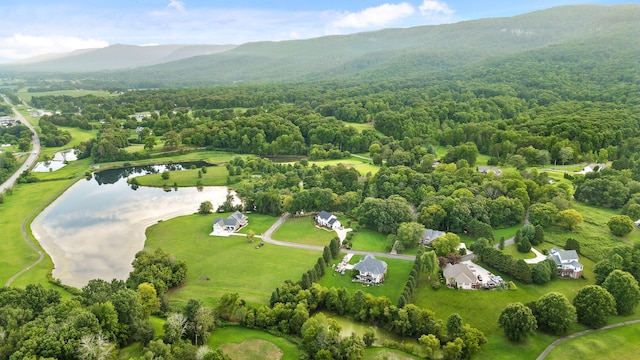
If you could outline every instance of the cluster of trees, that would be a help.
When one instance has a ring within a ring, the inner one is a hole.
[[[506,254],[490,246],[481,249],[480,252],[474,250],[477,254],[480,261],[490,267],[494,269],[510,276],[517,280],[527,284],[533,283],[533,276],[531,267],[521,259],[515,260],[513,256]]]
[[[637,281],[630,274],[620,270],[613,270],[601,285],[588,285],[579,290],[571,303],[564,294],[554,292],[544,295],[536,301],[525,304],[519,303],[512,303],[506,306],[500,316],[498,321],[508,339],[515,342],[520,342],[525,340],[529,333],[537,329],[556,335],[561,335],[566,333],[576,321],[591,328],[600,328],[607,324],[608,318],[613,315],[631,315],[640,300],[640,292]]]
[[[516,244],[518,251],[522,253],[526,253],[530,252],[532,246],[540,245],[544,240],[544,231],[541,225],[537,225],[535,226],[528,224],[517,230],[514,239],[514,243]]]
[[[429,279],[438,269],[438,261],[434,251],[426,251],[422,248],[418,250],[411,272],[398,301],[398,308],[404,308],[407,304],[412,303],[413,297],[416,290],[420,284],[420,281],[423,275],[427,276]]]
[[[630,274],[636,281],[640,281],[640,246],[636,245],[632,246],[626,245],[620,245],[611,249],[607,257],[595,264],[594,269],[596,284],[602,285],[609,274],[616,270],[621,270]]]

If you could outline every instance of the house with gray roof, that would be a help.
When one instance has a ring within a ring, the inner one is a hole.
[[[477,167],[479,173],[485,173],[494,172],[492,173],[496,176],[498,176],[502,175],[502,171],[498,168],[487,166],[482,166],[482,165]]]
[[[554,247],[550,250],[549,254],[548,259],[552,259],[557,265],[558,273],[557,275],[561,277],[567,277],[576,279],[581,277],[583,272],[583,265],[579,261],[579,256],[575,250],[560,250]]]
[[[315,216],[315,220],[318,225],[326,227],[335,230],[341,228],[342,226],[340,222],[336,216],[329,212],[322,210],[324,211],[321,211]]]
[[[445,235],[445,232],[437,230],[431,229],[425,229],[422,238],[420,242],[423,245],[428,245],[440,236]]]
[[[360,273],[355,277],[354,281],[361,282],[369,284],[378,284],[382,283],[387,272],[387,262],[379,260],[370,254],[368,254],[363,258],[355,265],[354,265],[353,269],[358,271]]]
[[[241,213],[237,211],[226,218],[215,218],[213,224],[213,229],[214,233],[231,232],[235,232],[248,223],[248,217]]]
[[[472,289],[477,287],[479,282],[474,272],[470,269],[468,265],[461,263],[456,264],[447,264],[443,270],[443,275],[446,281],[447,286],[449,287],[461,289]]]

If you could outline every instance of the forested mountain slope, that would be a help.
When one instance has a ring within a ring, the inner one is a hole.
[[[405,29],[387,29],[381,31],[294,41],[247,43],[227,52],[206,56],[201,56],[131,71],[109,73],[109,79],[155,82],[155,86],[179,85],[183,86],[256,82],[282,82],[336,79],[376,80],[391,78],[450,76],[454,69],[457,74],[463,67],[474,66],[488,60],[517,65],[521,60],[538,59],[535,61],[589,61],[595,56],[637,55],[640,46],[636,40],[640,31],[640,6],[634,5],[616,6],[568,6],[507,18],[477,20],[446,25],[417,27]]]

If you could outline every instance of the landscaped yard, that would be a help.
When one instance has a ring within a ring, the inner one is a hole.
[[[336,232],[328,229],[316,227],[314,218],[311,215],[298,218],[288,218],[275,232],[272,236],[273,239],[278,240],[297,243],[321,246],[326,246],[330,244],[331,239],[337,236]]]
[[[303,273],[313,267],[321,253],[317,251],[297,249],[267,244],[259,249],[255,248],[255,243],[249,243],[242,237],[209,237],[216,214],[206,215],[195,214],[160,222],[148,228],[145,249],[151,251],[159,247],[176,257],[187,262],[188,271],[186,284],[178,289],[171,291],[169,297],[170,302],[182,305],[192,298],[202,300],[205,305],[213,306],[225,292],[238,292],[243,299],[252,304],[268,304],[272,291],[286,280],[298,281]]]
[[[320,167],[323,167],[328,165],[335,166],[339,164],[343,164],[347,167],[354,167],[361,175],[365,175],[370,172],[373,174],[377,173],[379,170],[379,166],[374,165],[365,160],[355,157],[351,157],[347,159],[330,160],[326,160],[310,161],[309,163],[310,165],[314,164]]]
[[[374,286],[370,286],[355,282],[352,283],[351,270],[347,270],[344,276],[328,268],[325,274],[319,282],[323,286],[329,288],[334,287],[338,288],[343,287],[354,293],[358,290],[377,296],[386,296],[391,300],[392,304],[396,304],[403,290],[413,265],[413,261],[383,258],[376,258],[387,262],[388,268],[385,280],[381,285]],[[351,259],[350,264],[355,264],[364,256],[360,255],[354,255]],[[341,253],[338,258],[334,263],[339,263],[345,254]]]
[[[506,246],[503,251],[503,252],[512,256],[517,260],[520,259],[526,259],[535,258],[536,256],[531,250],[527,253],[522,253],[517,250],[517,246],[518,245],[514,244],[512,245]]]

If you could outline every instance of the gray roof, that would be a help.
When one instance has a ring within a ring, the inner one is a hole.
[[[215,218],[214,220],[214,224],[217,224],[221,226],[234,226],[234,227],[238,224],[238,220],[237,220],[234,218]]]
[[[467,282],[472,283],[476,282],[476,276],[473,272],[467,265],[459,263],[454,265],[448,264],[443,270],[443,274],[445,279],[454,278],[458,282]]]
[[[333,214],[329,212],[323,210],[317,214],[316,218],[328,220]]]
[[[422,239],[428,241],[426,242],[430,242],[443,235],[445,235],[445,232],[437,230],[429,229],[425,229]]]
[[[234,218],[241,222],[246,222],[248,219],[248,217],[241,213],[242,212],[237,211],[235,212],[228,217],[230,218]]]
[[[362,273],[369,273],[373,275],[386,273],[387,269],[387,263],[383,261],[376,259],[373,255],[368,254],[355,265],[354,268],[355,269]]]
[[[492,167],[486,166],[478,166],[478,172],[483,173],[493,172],[495,176],[496,175],[501,175],[502,173],[502,171],[500,169]]]
[[[579,257],[576,250],[561,250],[555,247],[550,250],[549,258],[553,259],[557,265],[568,264],[574,266],[578,266],[582,267],[583,265],[579,263]]]

